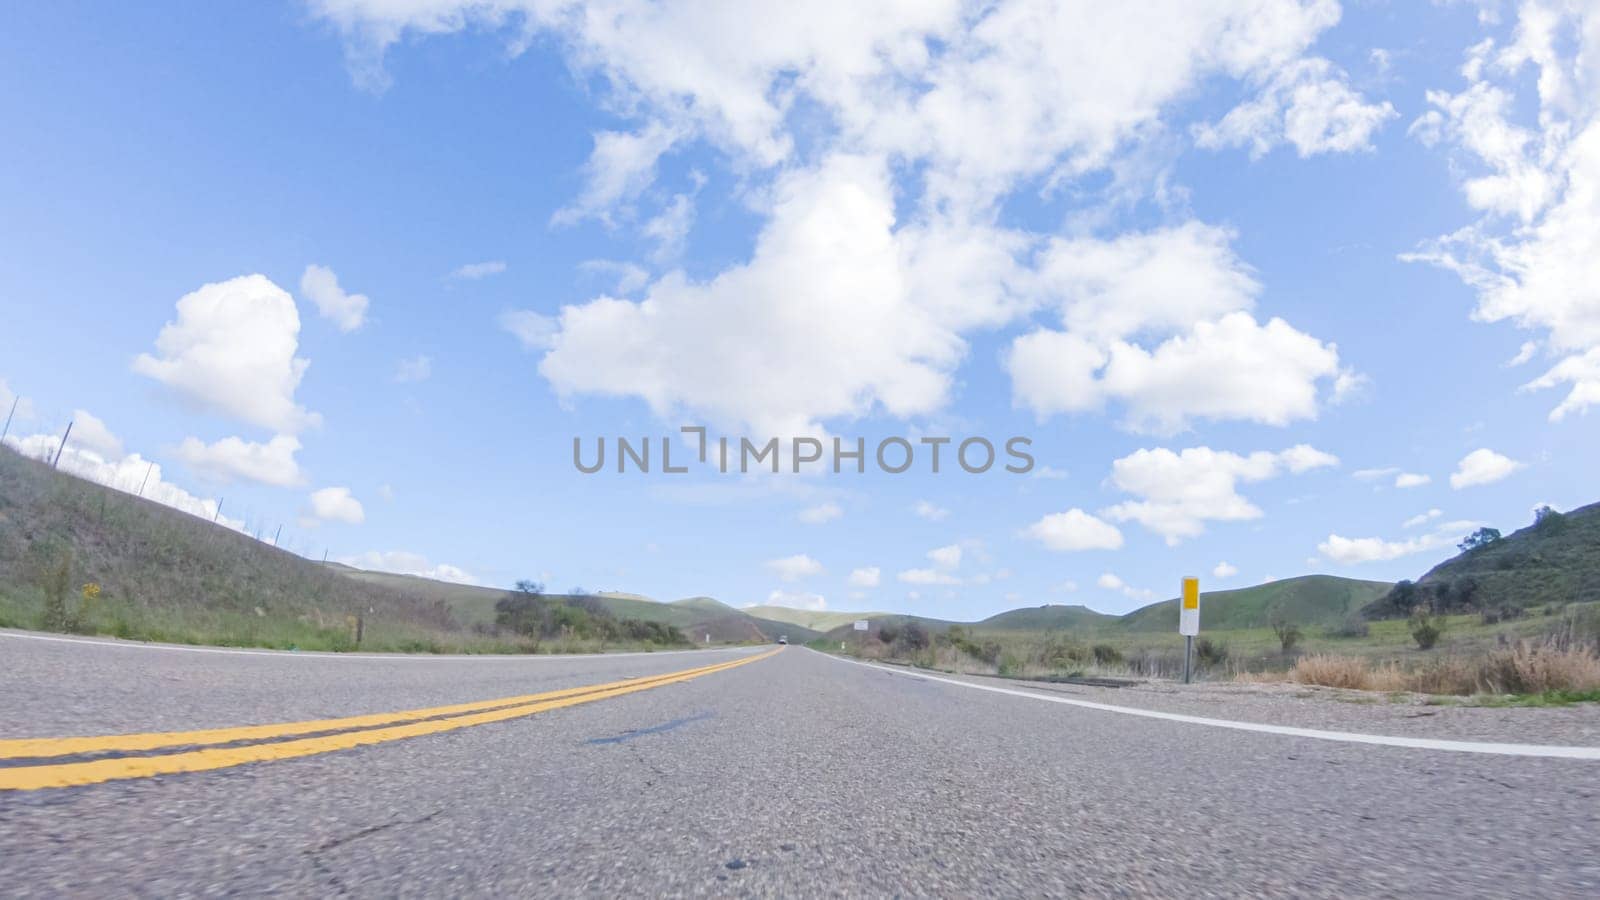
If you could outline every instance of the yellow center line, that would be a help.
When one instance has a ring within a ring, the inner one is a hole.
[[[682,672],[659,676],[648,676],[541,693],[394,712],[251,726],[239,726],[181,732],[145,733],[75,737],[12,739],[0,740],[0,759],[45,758],[100,752],[134,752],[172,747],[199,746],[268,739],[393,724],[537,702],[603,690],[630,683],[650,682]],[[728,663],[718,663],[687,671],[711,671]]]
[[[85,785],[109,781],[219,769],[251,763],[296,758],[443,732],[512,719],[638,692],[723,671],[770,657],[776,650],[745,658],[644,679],[632,679],[563,692],[552,692],[539,701],[474,713],[300,739],[230,748],[212,748],[162,755],[0,768],[0,790],[28,790]],[[486,701],[482,704],[498,708],[508,701]]]

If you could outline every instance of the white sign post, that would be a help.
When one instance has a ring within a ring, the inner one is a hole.
[[[1192,683],[1192,658],[1194,637],[1199,634],[1200,618],[1200,595],[1198,577],[1187,576],[1182,579],[1182,591],[1180,601],[1179,633],[1185,637],[1184,684]]]
[[[869,624],[868,620],[856,620],[853,626],[853,630],[858,631],[869,631]]]

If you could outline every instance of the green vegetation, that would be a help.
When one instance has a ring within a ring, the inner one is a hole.
[[[851,626],[857,619],[884,618],[887,613],[871,612],[858,613],[792,609],[778,606],[754,606],[743,609],[746,614],[766,620],[800,626],[813,632],[826,632],[837,628]]]
[[[676,627],[659,622],[613,616],[599,598],[576,591],[564,597],[545,596],[543,584],[524,580],[518,582],[515,590],[505,593],[496,604],[496,625],[529,641],[535,651],[543,641],[558,639],[565,641],[596,641],[601,644],[640,643],[658,646],[686,645],[688,641]]]
[[[633,619],[656,627],[578,628],[538,640],[498,624],[496,606],[506,591],[315,563],[188,514],[62,473],[8,449],[0,449],[0,627],[43,629],[167,642],[290,649],[425,652],[584,652],[622,646],[659,647],[666,627],[696,643],[767,642],[786,632],[795,642],[816,637],[814,631],[758,619],[705,598],[685,604],[660,604],[629,595],[584,595],[616,620]],[[565,606],[572,595],[546,595]]]
[[[1415,582],[1402,581],[1363,610],[1370,619],[1408,617],[1416,606],[1424,604],[1436,612],[1522,615],[1546,606],[1600,601],[1600,504],[1594,504],[1562,514],[1544,506],[1536,513],[1534,523],[1503,538],[1496,529],[1481,528],[1461,542],[1462,553],[1430,570]]]

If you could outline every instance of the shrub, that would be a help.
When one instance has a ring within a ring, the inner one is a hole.
[[[1436,645],[1444,630],[1444,620],[1441,616],[1433,615],[1426,605],[1419,605],[1414,608],[1408,621],[1408,629],[1413,639],[1421,650],[1430,650]]]
[[[1124,664],[1124,655],[1114,646],[1109,644],[1101,643],[1093,645],[1092,652],[1094,662],[1101,666],[1115,666]]]
[[[1218,667],[1226,663],[1229,657],[1229,652],[1226,644],[1206,637],[1196,638],[1194,649],[1196,662],[1203,668],[1213,668]]]
[[[1352,614],[1337,625],[1330,627],[1327,632],[1328,636],[1338,638],[1366,638],[1370,632],[1370,628],[1366,620],[1358,614]]]
[[[1493,693],[1536,694],[1554,691],[1588,691],[1600,689],[1600,658],[1587,646],[1560,646],[1558,641],[1539,642],[1519,641],[1508,649],[1492,651],[1481,664],[1478,675],[1479,688]]]
[[[1281,653],[1288,654],[1301,639],[1302,633],[1298,625],[1289,621],[1279,613],[1275,612],[1269,620],[1269,624],[1280,643]]]

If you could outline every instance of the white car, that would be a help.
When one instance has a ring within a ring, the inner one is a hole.
[[[778,639],[777,643],[781,645],[788,645],[788,640],[786,635],[780,635]]]

